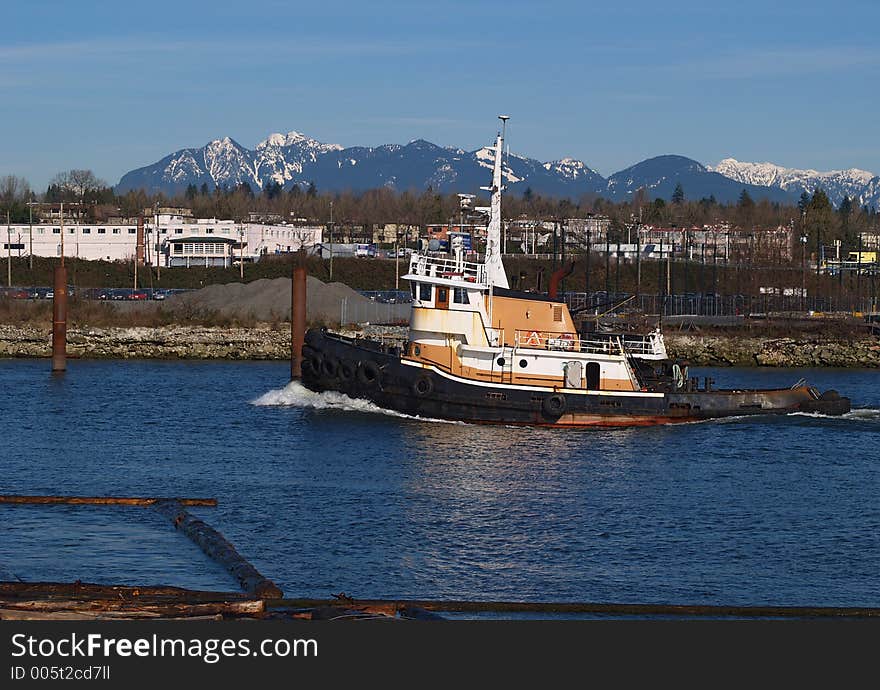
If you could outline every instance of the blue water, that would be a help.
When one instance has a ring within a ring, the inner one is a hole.
[[[31,494],[210,496],[219,499],[219,507],[192,510],[217,528],[289,596],[393,597],[694,604],[880,606],[880,372],[864,370],[693,369],[692,375],[714,375],[719,386],[789,386],[802,376],[822,389],[833,387],[852,398],[856,411],[844,418],[798,415],[634,429],[556,430],[478,426],[408,419],[286,386],[286,363],[70,362],[66,376],[51,377],[47,360],[0,360],[0,493]],[[0,572],[27,580],[82,581],[237,589],[231,577],[149,508],[0,506]]]

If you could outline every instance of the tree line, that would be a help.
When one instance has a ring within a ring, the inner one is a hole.
[[[370,226],[374,224],[395,223],[421,226],[437,223],[458,223],[462,215],[458,195],[440,193],[430,188],[419,191],[397,191],[385,188],[356,192],[322,192],[313,184],[285,189],[275,181],[256,191],[247,182],[231,187],[188,186],[182,193],[171,195],[134,190],[120,194],[89,170],[71,170],[56,174],[43,194],[36,194],[26,179],[11,174],[0,178],[0,210],[9,212],[11,222],[28,222],[31,210],[28,202],[78,202],[85,218],[98,222],[112,216],[134,217],[146,209],[158,207],[191,207],[195,216],[244,221],[252,211],[288,221],[301,219],[322,224]],[[860,206],[848,197],[835,209],[824,190],[818,189],[812,194],[804,192],[796,206],[752,198],[745,188],[736,203],[719,203],[713,196],[690,201],[680,183],[669,199],[650,198],[645,189],[638,190],[630,201],[614,202],[595,195],[584,195],[577,200],[542,195],[527,188],[522,195],[507,194],[504,205],[505,219],[521,218],[548,221],[603,215],[611,220],[611,241],[623,240],[634,223],[686,228],[723,223],[742,229],[792,226],[798,235],[805,235],[810,248],[840,240],[846,250],[858,249],[860,233],[880,233],[880,212]],[[477,197],[474,205],[487,206],[490,199]],[[39,206],[33,206],[34,217],[39,219]]]

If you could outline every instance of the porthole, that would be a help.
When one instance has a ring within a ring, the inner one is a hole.
[[[502,367],[504,366],[506,362],[505,358],[501,357],[497,359],[497,364]]]
[[[522,358],[519,362],[520,369],[521,368],[526,368],[528,364],[527,360],[523,359]]]
[[[421,349],[419,345],[415,345],[413,349],[414,356],[420,356],[421,352]]]

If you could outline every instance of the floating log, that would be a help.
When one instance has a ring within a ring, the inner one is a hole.
[[[183,506],[217,507],[217,498],[172,498],[150,497],[87,497],[65,496],[36,496],[14,495],[0,495],[0,504],[58,504],[81,505],[116,505],[139,506],[152,506],[163,501],[175,501]]]
[[[207,615],[258,616],[265,612],[265,603],[261,598],[242,601],[222,601],[197,603],[177,602],[152,603],[141,601],[118,601],[110,599],[68,600],[0,600],[0,606],[8,610],[39,612],[83,612],[100,613],[117,612],[121,614],[136,613],[146,616],[167,617],[182,617]]]
[[[0,620],[10,621],[15,620],[21,621],[28,620],[93,620],[97,621],[118,620],[151,620],[174,621],[184,620],[188,621],[223,620],[223,616],[219,614],[200,616],[167,617],[145,612],[131,611],[122,612],[116,611],[101,612],[81,611],[54,611],[50,612],[36,611],[25,611],[0,608]]]
[[[284,595],[280,588],[261,574],[245,559],[238,553],[232,544],[225,539],[223,535],[206,523],[187,512],[179,501],[158,501],[154,507],[159,513],[170,519],[175,526],[182,531],[210,557],[219,563],[236,578],[245,591],[265,599],[279,599]]]
[[[71,583],[33,582],[12,582],[0,582],[0,600],[20,599],[24,600],[35,599],[109,599],[129,601],[143,601],[147,600],[157,602],[166,601],[185,602],[238,601],[249,600],[248,595],[238,592],[201,591],[169,586],[128,586],[85,583],[78,581]]]
[[[0,585],[0,620],[65,620],[107,620],[118,619],[205,620],[225,618],[264,618],[266,609],[265,601],[235,592],[209,592],[170,587],[140,587],[96,585],[80,583],[36,583],[4,582]]]
[[[765,618],[880,618],[880,608],[862,607],[776,606],[683,605],[606,603],[470,601],[453,600],[449,601],[427,600],[404,601],[372,600],[350,600],[343,602],[336,600],[302,599],[286,599],[274,603],[275,606],[302,609],[319,609],[330,606],[351,609],[369,610],[373,607],[385,607],[392,602],[399,613],[421,609],[426,612],[465,612],[587,614],[641,616],[722,617]]]

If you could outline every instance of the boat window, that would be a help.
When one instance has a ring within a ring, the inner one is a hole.
[[[526,368],[528,363],[527,360],[523,359],[522,358],[519,362],[520,369],[521,368]]]
[[[411,291],[412,299],[415,300],[417,299],[417,283],[413,282],[412,284],[411,282]]]
[[[463,288],[459,288],[457,287],[453,289],[453,302],[459,304],[468,304],[467,291]]]
[[[426,302],[431,301],[432,297],[432,285],[423,282],[420,286],[420,294],[419,299]]]
[[[497,359],[497,364],[502,367],[505,366],[506,362],[505,358],[501,357]]]

